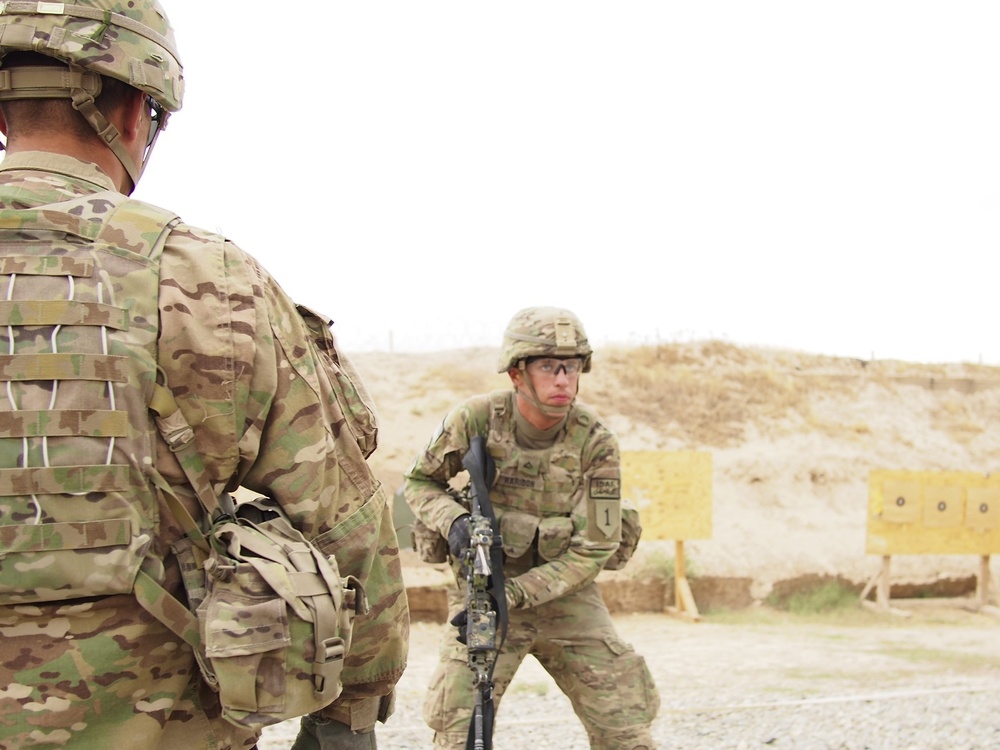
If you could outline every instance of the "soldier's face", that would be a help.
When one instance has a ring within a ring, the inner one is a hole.
[[[579,360],[567,360],[574,366],[570,367],[562,366],[562,361],[557,359],[539,359],[529,362],[526,366],[524,372],[530,380],[539,401],[546,406],[563,407],[572,403],[578,391],[580,369]]]

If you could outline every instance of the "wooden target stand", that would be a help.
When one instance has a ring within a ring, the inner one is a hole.
[[[675,540],[674,583],[674,606],[665,608],[667,612],[695,622],[701,619],[687,576],[687,565],[684,546],[685,540],[711,538],[712,520],[712,465],[710,453],[695,451],[624,451],[622,457],[623,498],[630,498],[639,511],[644,540]]]
[[[872,470],[869,475],[869,498],[866,553],[881,555],[881,567],[863,589],[860,597],[863,607],[907,617],[912,613],[891,606],[891,556],[903,554],[943,555],[960,554],[979,556],[979,568],[973,608],[989,614],[999,615],[991,580],[990,563],[991,555],[1000,552],[1000,478],[972,472]],[[874,589],[875,602],[868,600]]]

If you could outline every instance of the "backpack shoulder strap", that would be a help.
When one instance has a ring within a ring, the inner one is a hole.
[[[509,425],[512,418],[513,400],[513,391],[495,391],[490,396],[490,408],[487,439],[491,443],[498,443],[503,440],[503,436],[509,429]]]
[[[157,428],[177,458],[208,519],[216,519],[224,514],[233,515],[236,510],[228,493],[217,499],[205,471],[203,461],[195,447],[193,430],[182,414],[170,390],[166,386],[156,383],[150,405]],[[137,600],[142,607],[192,647],[197,659],[202,659],[200,628],[197,619],[188,607],[173,596],[149,575],[140,570],[134,591]],[[208,543],[199,525],[180,501],[173,489],[157,472],[153,472],[154,482],[174,516],[193,544],[207,553]]]

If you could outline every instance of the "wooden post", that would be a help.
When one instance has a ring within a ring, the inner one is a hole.
[[[675,543],[675,607],[680,611],[684,610],[682,599],[680,581],[686,581],[686,564],[684,554],[683,541],[677,540]]]
[[[990,555],[982,555],[980,562],[980,570],[977,582],[977,602],[980,607],[984,607],[992,603],[991,587]]]
[[[885,554],[882,558],[881,570],[878,583],[876,595],[876,604],[880,610],[888,610],[889,606],[891,585],[890,570],[890,563],[891,557]]]
[[[977,584],[977,601],[979,609],[983,613],[996,617],[1000,617],[1000,609],[993,603],[994,599],[992,589],[990,565],[990,555],[982,555],[980,563],[980,572]]]
[[[675,606],[677,611],[695,621],[700,621],[700,616],[686,576],[686,568],[683,541],[678,539],[675,544]]]
[[[890,564],[891,557],[885,554],[882,558],[880,571],[870,580],[863,590],[860,597],[862,606],[880,612],[884,612],[903,617],[913,616],[911,612],[890,606],[890,593],[891,587]],[[877,584],[875,603],[867,601],[867,596]]]

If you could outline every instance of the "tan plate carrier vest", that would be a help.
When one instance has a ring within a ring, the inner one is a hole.
[[[5,393],[0,398],[0,604],[32,603],[131,593],[158,528],[157,504],[154,492],[153,443],[156,432],[148,407],[156,390],[159,258],[168,233],[178,219],[172,214],[109,191],[35,209],[0,211],[0,376]],[[95,216],[95,206],[107,209]]]

